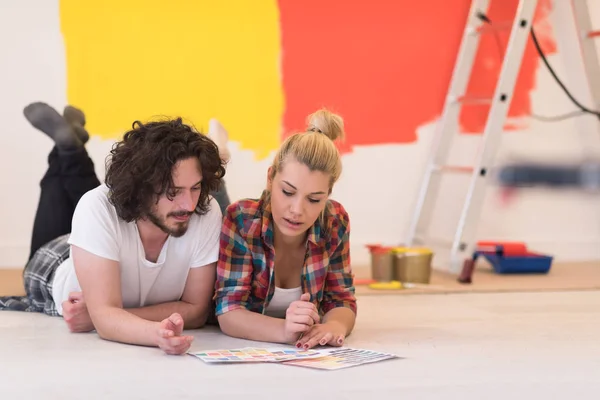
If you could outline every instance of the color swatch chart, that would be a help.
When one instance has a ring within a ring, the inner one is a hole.
[[[247,347],[246,348],[223,350],[225,349],[196,352],[187,353],[198,358],[207,363],[236,363],[259,362],[278,362],[290,360],[296,360],[305,359],[311,357],[321,357],[320,352],[315,350],[300,350],[293,348],[280,348],[274,349]]]
[[[319,351],[322,355],[319,357],[303,359],[297,359],[283,362],[282,364],[326,370],[336,370],[341,369],[398,358],[400,358],[393,354],[384,353],[368,350],[345,348],[336,348]]]
[[[263,348],[245,347],[247,348],[220,350],[212,350],[187,353],[207,363],[246,363],[275,362],[284,365],[297,366],[325,370],[337,370],[397,358],[401,358],[393,354],[383,353],[369,350],[346,348],[333,348],[314,350],[301,350],[293,348]]]

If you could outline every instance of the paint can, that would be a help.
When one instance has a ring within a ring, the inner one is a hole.
[[[387,247],[379,245],[368,245],[371,257],[371,273],[372,279],[378,282],[391,282],[394,278],[394,254],[391,247]]]
[[[417,283],[430,284],[432,265],[433,253],[430,249],[424,248],[416,248],[398,247],[393,249],[394,259],[393,275],[394,279],[404,283]]]

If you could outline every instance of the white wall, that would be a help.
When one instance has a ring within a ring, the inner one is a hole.
[[[0,113],[3,127],[0,137],[0,182],[2,186],[0,216],[0,267],[21,267],[26,260],[35,210],[39,193],[38,183],[44,172],[51,141],[28,124],[22,115],[22,107],[31,101],[43,100],[61,110],[66,103],[64,51],[59,26],[57,0],[5,0],[0,3]],[[434,126],[419,127],[419,141],[414,144],[360,147],[344,157],[344,173],[333,195],[344,204],[350,213],[353,229],[353,260],[359,265],[369,260],[363,245],[374,242],[399,243],[404,239]],[[573,192],[557,192],[538,190],[521,193],[509,207],[500,206],[495,188],[490,187],[479,225],[479,238],[487,240],[523,240],[533,249],[554,255],[557,260],[600,260],[600,197]],[[600,141],[593,116],[556,123],[531,122],[531,129],[504,134],[498,161],[516,157],[545,160],[578,159],[590,153],[600,158]],[[270,159],[256,162],[250,152],[239,150],[236,143],[230,143],[232,159],[226,176],[231,198],[258,196],[263,187]],[[532,94],[534,112],[551,116],[575,109],[542,66],[538,72],[536,88]],[[575,62],[567,62],[559,47],[559,54],[550,56],[549,60],[577,97],[589,104],[582,82],[568,81],[568,65],[572,76],[580,75]],[[104,159],[112,143],[93,137],[88,144],[88,150],[94,159],[99,177],[103,178]],[[477,135],[460,137],[454,156],[462,162],[471,160],[479,142]],[[600,27],[600,1],[590,1],[595,26]],[[452,208],[456,187],[441,194],[449,201],[446,212]],[[564,30],[565,14],[555,11],[553,17],[559,28]],[[452,231],[452,225],[446,222],[440,227],[449,235]],[[242,173],[252,178],[242,178]]]

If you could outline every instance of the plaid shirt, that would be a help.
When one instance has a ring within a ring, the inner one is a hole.
[[[217,268],[217,276],[215,298],[217,316],[236,309],[245,308],[254,312],[263,313],[271,300],[274,292],[274,264],[273,225],[269,203],[265,201],[265,192],[259,200],[245,199],[229,206],[225,216],[220,239],[220,252]],[[356,313],[357,309],[353,281],[353,276],[350,265],[349,242],[350,227],[348,215],[342,205],[335,201],[329,199],[322,221],[318,220],[309,231],[307,243],[307,252],[301,280],[303,293],[310,293],[310,301],[316,305],[321,316],[336,307],[347,307]]]

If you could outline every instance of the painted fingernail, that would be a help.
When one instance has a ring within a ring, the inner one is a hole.
[[[320,342],[321,345],[325,345],[326,344],[326,340],[324,339],[323,338]]]
[[[337,344],[342,344],[343,343],[343,339],[341,338],[339,338],[337,342],[339,343]]]
[[[301,348],[302,347],[301,343],[297,343],[296,346],[297,348]]]
[[[309,347],[308,343],[307,345],[306,343],[304,346],[304,349],[308,349]]]

